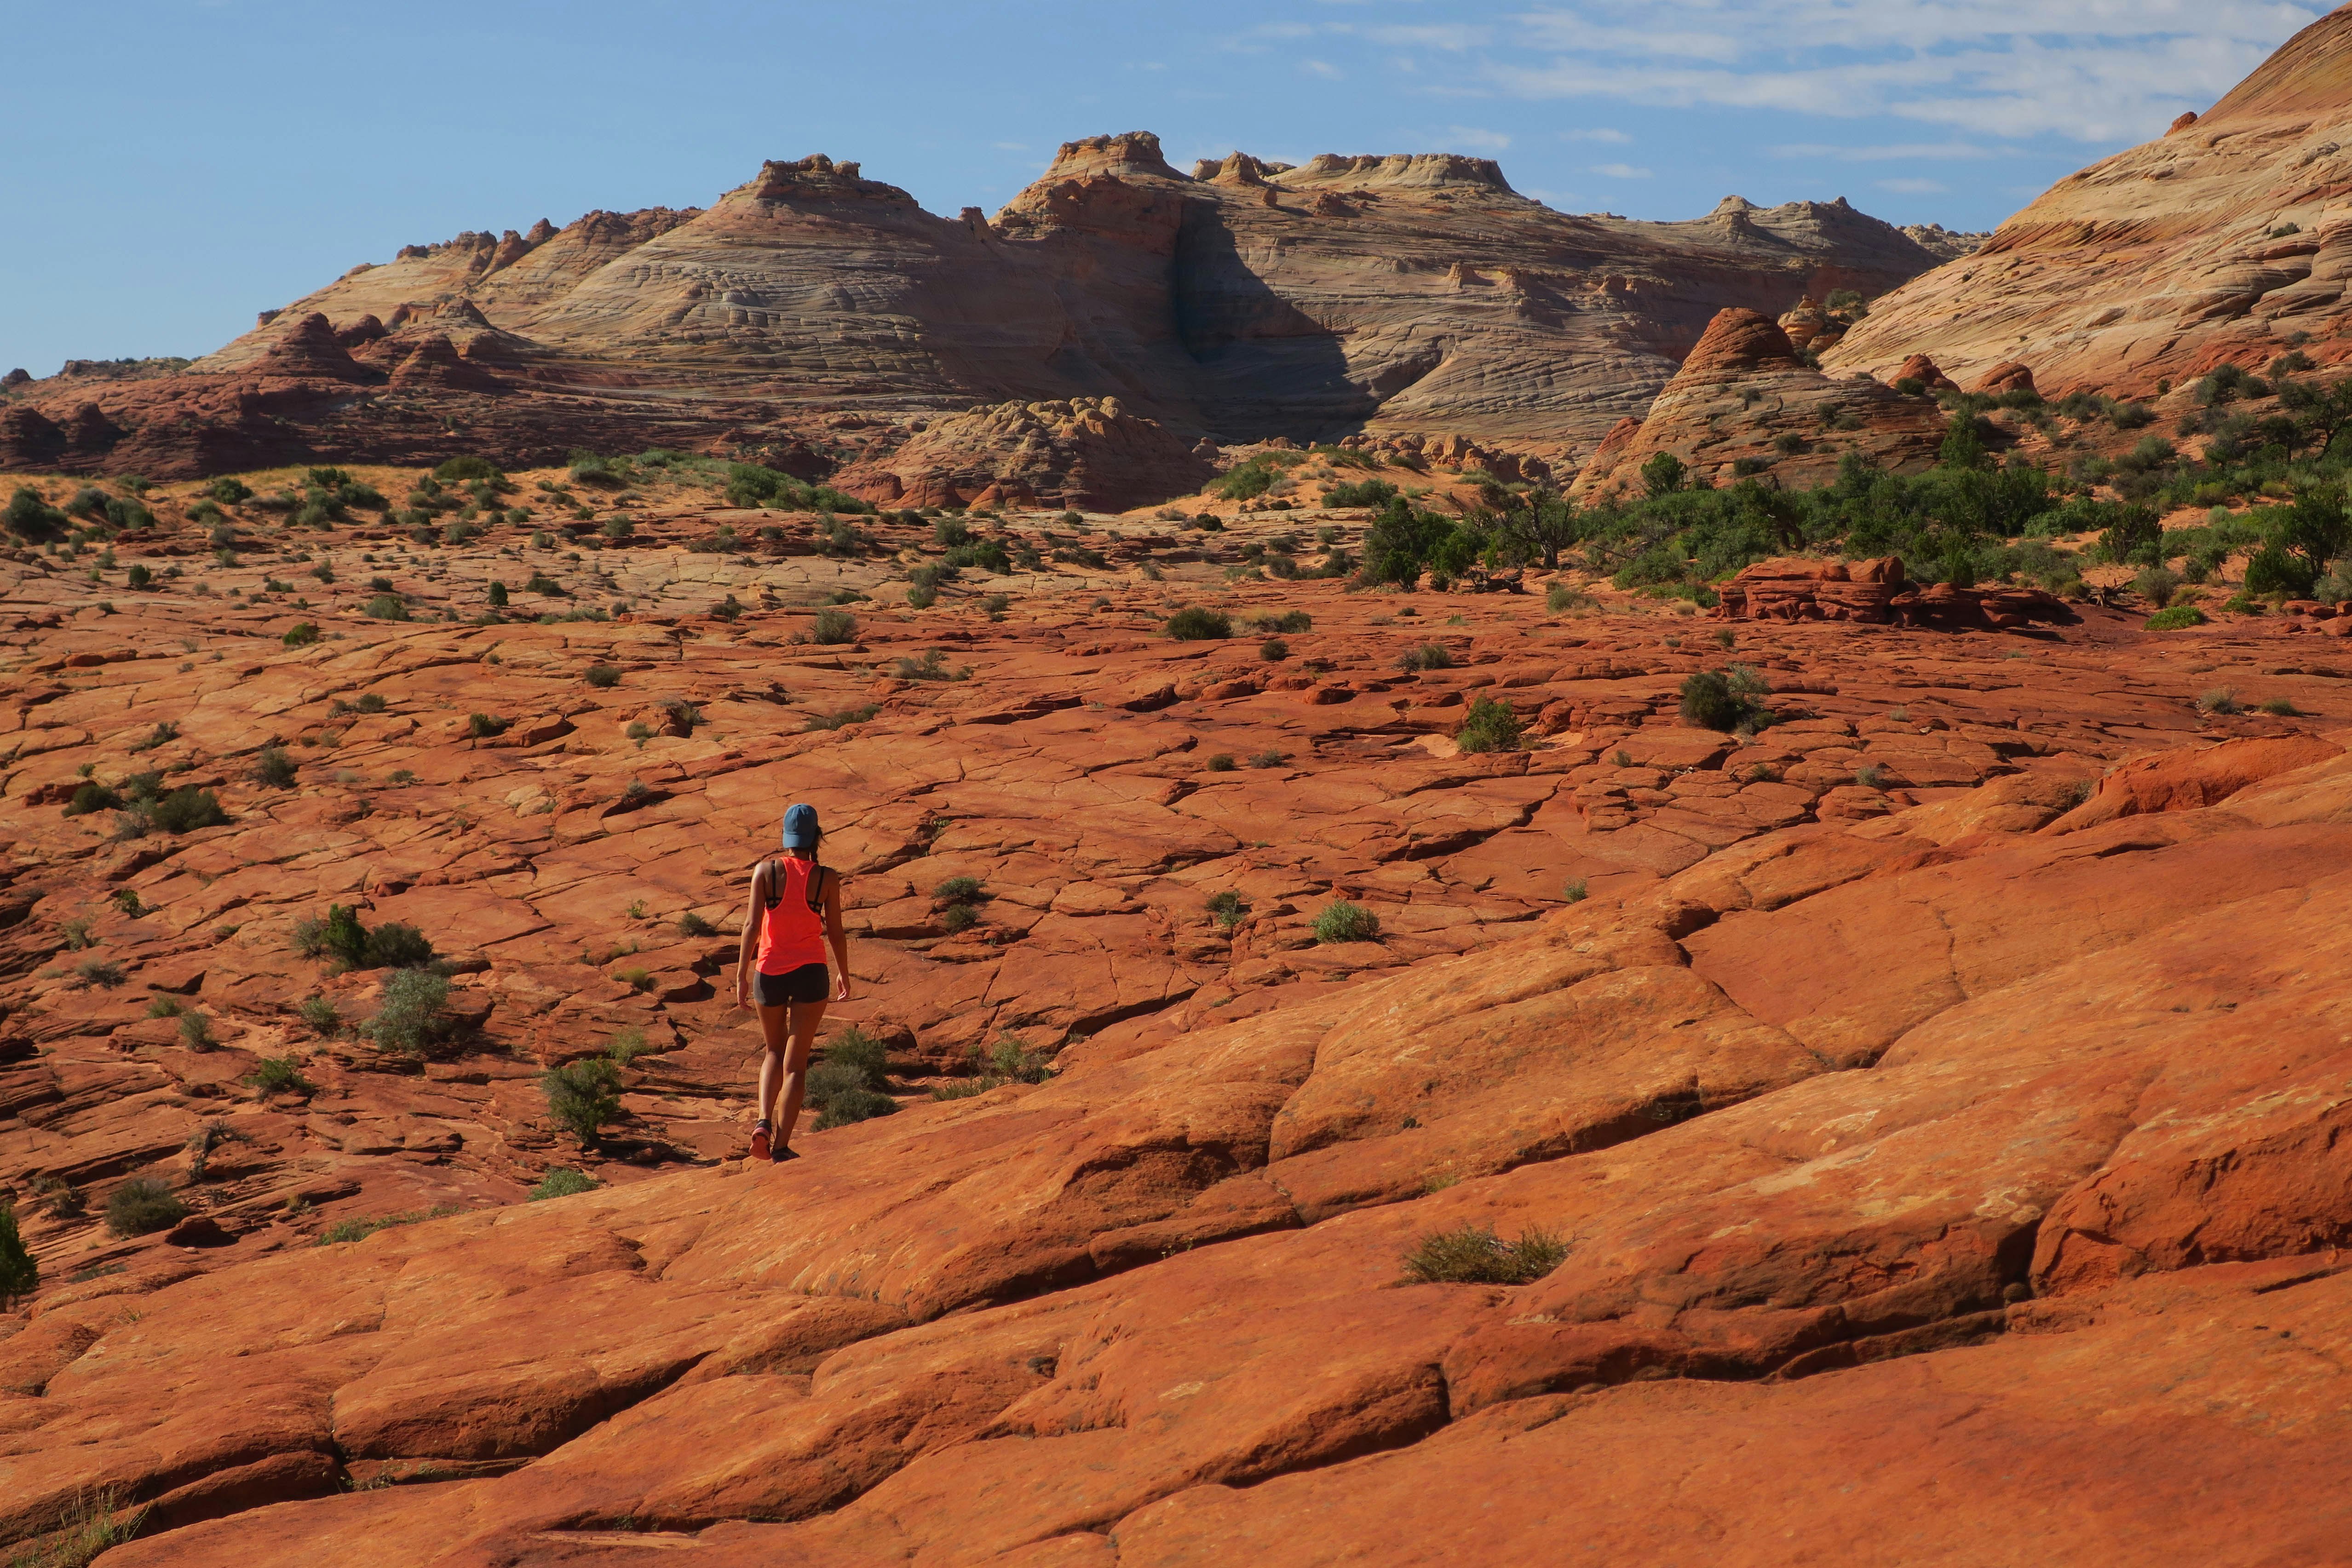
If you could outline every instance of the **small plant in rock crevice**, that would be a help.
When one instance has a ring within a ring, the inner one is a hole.
[[[1413,1282],[1528,1285],[1550,1273],[1567,1258],[1568,1247],[1560,1239],[1531,1227],[1513,1241],[1504,1242],[1491,1227],[1468,1224],[1424,1235],[1402,1260],[1406,1279]]]
[[[1326,945],[1376,941],[1380,931],[1379,917],[1370,910],[1347,900],[1339,900],[1328,905],[1318,913],[1313,926],[1316,941]]]

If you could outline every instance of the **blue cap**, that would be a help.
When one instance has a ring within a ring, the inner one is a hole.
[[[814,807],[804,803],[796,803],[788,808],[782,821],[782,843],[786,849],[814,849],[822,836],[817,813]]]

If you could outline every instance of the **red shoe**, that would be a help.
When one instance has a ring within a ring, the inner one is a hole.
[[[756,1161],[770,1161],[771,1155],[772,1125],[767,1120],[761,1120],[754,1124],[750,1142],[750,1159]]]

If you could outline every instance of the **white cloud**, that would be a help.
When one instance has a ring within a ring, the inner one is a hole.
[[[1512,138],[1507,133],[1478,128],[1455,125],[1447,128],[1444,137],[1453,147],[1499,153],[1511,146]]]
[[[1339,79],[1344,74],[1339,68],[1324,60],[1310,58],[1300,61],[1300,69],[1310,75],[1326,79]]]
[[[1914,194],[1935,194],[1948,193],[1949,186],[1932,179],[1915,177],[1879,179],[1874,183],[1877,188],[1894,193]]]
[[[1525,98],[1608,98],[1662,107],[1712,105],[1846,118],[1890,115],[1996,139],[2056,134],[2088,142],[2134,141],[2157,134],[2183,109],[2205,110],[2289,36],[2326,10],[2324,0],[1570,0],[1508,19],[1515,32],[1484,64],[1492,85]]]
[[[1964,141],[1844,146],[1822,143],[1800,143],[1773,146],[1769,152],[1778,158],[1811,160],[1827,159],[1846,162],[1879,162],[1915,159],[1976,159],[2008,154]]]
[[[1594,128],[1560,131],[1561,139],[1573,141],[1591,141],[1615,145],[1629,145],[1633,139],[1624,131],[1609,128]]]
[[[1648,179],[1653,177],[1653,171],[1648,168],[1633,166],[1621,162],[1590,166],[1589,172],[1614,179],[1628,180]]]
[[[991,144],[994,149],[1011,152],[1024,152],[1029,150],[1027,144],[1007,141],[997,141]]]

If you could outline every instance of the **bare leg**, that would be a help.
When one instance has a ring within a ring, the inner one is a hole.
[[[785,1075],[784,1059],[789,1044],[788,1008],[782,1006],[773,1007],[761,1006],[757,1009],[764,1047],[759,1079],[758,1114],[760,1120],[772,1122],[779,1091]]]
[[[782,1101],[774,1124],[776,1143],[788,1145],[804,1099],[806,1072],[816,1032],[826,1009],[826,1002],[792,1004],[788,1009],[773,1009],[780,1013],[790,1010],[788,1055],[783,1063]],[[772,1045],[766,1061],[777,1061]],[[766,1082],[766,1068],[763,1063],[762,1082]]]

